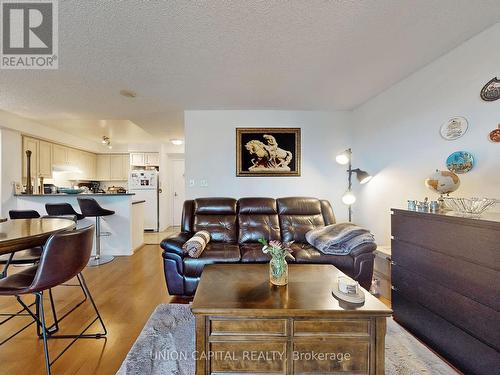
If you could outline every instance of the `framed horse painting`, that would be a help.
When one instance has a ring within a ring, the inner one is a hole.
[[[237,176],[300,176],[301,170],[301,128],[236,128],[236,146]]]

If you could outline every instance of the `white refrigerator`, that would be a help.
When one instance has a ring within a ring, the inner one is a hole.
[[[144,229],[151,231],[159,231],[159,184],[158,171],[154,170],[133,170],[130,171],[128,184],[129,192],[135,194],[133,200],[145,200],[144,225]]]

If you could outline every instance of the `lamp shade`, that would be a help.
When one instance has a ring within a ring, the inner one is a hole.
[[[372,176],[368,173],[366,171],[360,170],[359,168],[353,171],[356,173],[358,181],[361,183],[359,184],[364,184],[368,182],[372,179]]]
[[[346,150],[336,156],[336,162],[339,164],[344,165],[348,164],[351,158],[351,150],[349,149],[347,150]]]
[[[342,197],[342,202],[347,205],[351,205],[355,203],[356,199],[356,197],[352,191],[348,190]]]

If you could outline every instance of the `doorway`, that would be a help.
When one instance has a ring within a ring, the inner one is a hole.
[[[185,202],[185,160],[178,159],[176,160],[172,160],[172,164],[173,172],[172,176],[173,194],[173,202],[172,206],[173,210],[173,226],[180,226],[184,200]]]

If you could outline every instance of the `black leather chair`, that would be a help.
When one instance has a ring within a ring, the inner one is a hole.
[[[8,254],[0,255],[0,264],[4,265],[3,269],[0,273],[0,279],[6,277],[8,269],[11,264],[20,265],[26,265],[33,264],[39,261],[42,251],[42,247],[37,247],[28,249]],[[9,215],[10,219],[23,219],[40,218],[40,214],[34,210],[10,210]]]
[[[107,334],[106,328],[84,279],[82,272],[90,258],[93,242],[94,227],[90,226],[79,230],[61,232],[51,236],[46,244],[39,264],[0,280],[0,295],[9,296],[16,296],[19,302],[35,321],[41,331],[44,347],[46,372],[50,375],[52,363],[49,356],[48,339],[54,338],[73,339],[69,344],[54,361],[57,360],[78,338],[101,338]],[[81,282],[86,293],[96,313],[95,319],[89,323],[82,332],[76,335],[50,335],[46,325],[43,298],[44,292],[64,283],[73,278],[77,277]],[[18,296],[27,294],[34,294],[36,299],[37,311],[33,312]],[[87,331],[98,319],[104,332],[93,334],[86,334]]]
[[[11,210],[10,209],[9,214],[10,219],[25,219],[40,218],[40,215],[37,211],[33,210]]]
[[[73,215],[76,216],[76,220],[81,220],[86,217],[81,213],[77,213],[71,204],[67,203],[46,203],[45,206],[47,214],[51,216]]]
[[[112,261],[114,257],[110,255],[101,255],[100,248],[100,239],[101,235],[100,224],[100,220],[102,216],[107,216],[115,214],[115,211],[109,210],[104,208],[100,206],[96,200],[92,198],[78,198],[78,202],[82,213],[85,217],[95,217],[96,221],[96,228],[95,232],[96,240],[96,255],[89,261],[88,266],[98,266]]]

